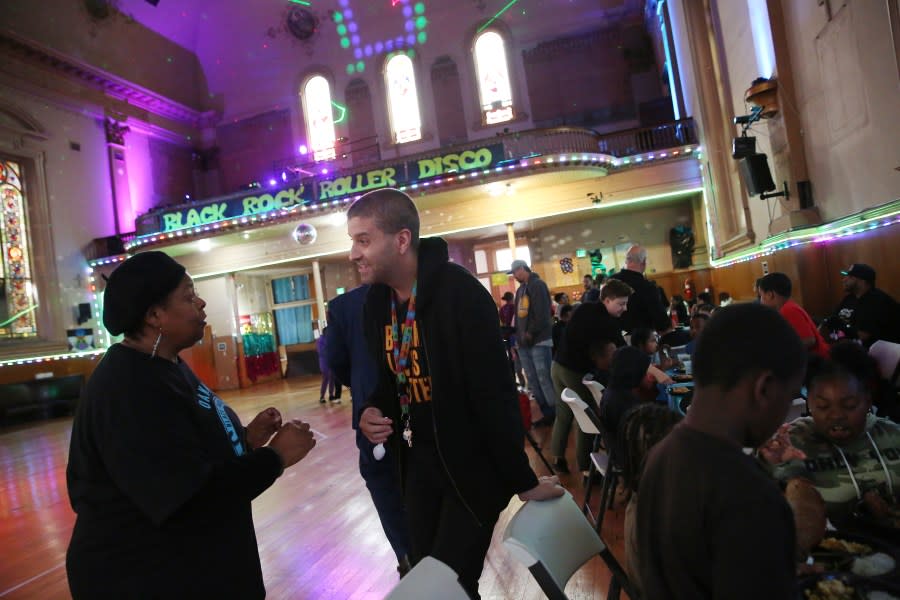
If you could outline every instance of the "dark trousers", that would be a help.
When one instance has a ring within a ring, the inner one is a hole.
[[[395,462],[386,444],[387,453],[380,462],[374,459],[373,452],[374,446],[357,430],[357,446],[360,450],[359,469],[371,496],[385,534],[399,562],[405,557],[410,557],[410,546],[407,517],[403,504],[403,499]]]
[[[426,556],[431,556],[447,564],[458,574],[460,582],[473,599],[479,598],[478,585],[494,528],[499,514],[488,522],[479,523],[462,502],[445,471],[434,446],[426,444],[419,444],[407,452],[407,477],[405,495],[411,537],[413,565]]]

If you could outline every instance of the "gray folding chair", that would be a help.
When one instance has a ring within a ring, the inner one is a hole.
[[[543,501],[530,501],[525,503],[511,519],[503,535],[503,543],[512,556],[527,567],[549,600],[566,600],[565,587],[570,578],[587,562],[595,556],[599,555],[612,573],[609,590],[606,597],[610,600],[618,600],[621,590],[625,590],[632,600],[638,600],[638,596],[624,571],[598,534],[580,511],[569,492],[561,497]]]
[[[441,561],[430,556],[427,556],[421,560],[403,577],[395,588],[386,596],[384,600],[420,600],[425,597],[434,600],[470,600],[469,596],[458,580],[456,572],[450,567]]]

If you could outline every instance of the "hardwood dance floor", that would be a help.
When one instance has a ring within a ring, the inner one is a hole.
[[[350,424],[350,397],[337,406],[318,404],[318,378],[293,378],[220,395],[246,423],[265,406],[275,406],[288,418],[300,418],[309,422],[316,433],[317,447],[302,461],[290,469],[252,504],[266,587],[270,599],[296,599],[305,600],[382,599],[397,582],[396,561],[382,531],[373,506],[357,468],[357,452]],[[69,599],[64,562],[74,518],[66,493],[65,473],[72,418],[64,418],[0,429],[0,469],[3,475],[0,485],[0,599]],[[501,538],[505,525],[521,504],[515,497],[498,522],[480,583],[481,595],[486,599],[536,600],[545,597],[526,569],[514,561],[502,547]],[[572,600],[604,599],[610,575],[600,559],[594,558],[573,577],[566,590]],[[622,509],[613,511],[605,518],[603,538],[622,561]],[[579,502],[583,492],[579,475],[570,475],[562,481]],[[533,430],[541,446],[549,446],[550,429],[544,428]],[[547,470],[525,443],[533,468],[542,476]],[[574,464],[573,450],[569,448],[569,463]]]

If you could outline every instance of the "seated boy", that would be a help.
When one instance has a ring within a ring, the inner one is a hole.
[[[795,536],[792,513],[778,487],[755,460],[743,452],[744,447],[756,447],[770,438],[784,419],[802,383],[807,355],[795,331],[774,310],[757,304],[739,304],[720,309],[708,323],[697,344],[693,361],[694,385],[693,403],[683,422],[651,451],[642,477],[637,509],[638,570],[645,597],[656,599],[786,599],[794,597],[794,558]]]

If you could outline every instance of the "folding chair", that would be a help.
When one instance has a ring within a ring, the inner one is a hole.
[[[585,385],[592,395],[598,407],[600,406],[603,390],[606,388],[601,384],[594,380],[592,376],[588,375],[582,380],[582,384]]]
[[[596,532],[580,512],[571,495],[567,492],[564,496],[550,500],[526,502],[511,519],[503,535],[503,543],[512,556],[527,567],[549,600],[567,600],[565,586],[575,572],[594,556],[599,555],[612,573],[607,599],[618,600],[621,589],[625,590],[632,600],[640,600],[624,571]]]
[[[426,597],[432,600],[470,600],[469,596],[458,580],[458,576],[453,569],[441,561],[430,556],[426,556],[402,578],[396,587],[386,596],[385,600],[419,600]]]
[[[618,480],[619,471],[612,466],[609,460],[609,453],[600,453],[600,445],[603,439],[603,427],[599,419],[592,409],[570,388],[565,388],[560,397],[571,409],[581,431],[587,434],[596,436],[594,446],[590,456],[591,460],[588,475],[585,479],[585,495],[581,511],[595,524],[597,532],[601,531],[603,514],[605,513],[605,504],[610,500],[604,497],[603,492],[609,479]],[[593,481],[598,472],[603,479],[603,487],[601,491],[601,503],[596,517],[591,511],[589,502],[592,494]],[[594,382],[597,386],[601,384]]]

